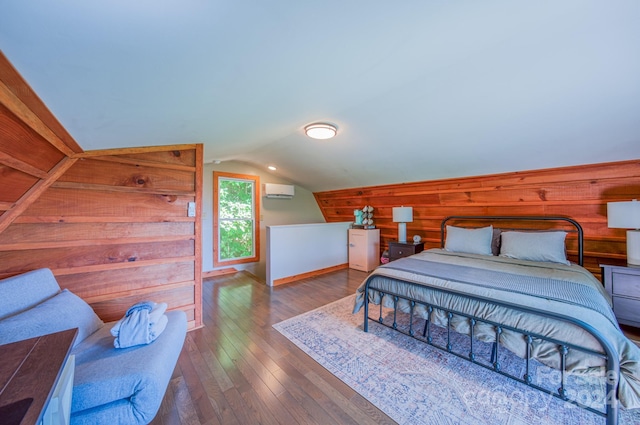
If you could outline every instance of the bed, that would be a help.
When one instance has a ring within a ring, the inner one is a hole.
[[[609,425],[617,423],[619,404],[628,409],[640,407],[640,349],[621,333],[611,307],[611,301],[600,282],[583,267],[583,234],[581,226],[573,219],[562,217],[501,217],[451,216],[441,223],[441,248],[428,250],[381,266],[369,275],[356,292],[354,313],[364,308],[364,332],[368,331],[369,321],[374,321],[540,390],[604,417]],[[500,361],[500,351],[505,348],[523,360],[525,373],[518,375]],[[543,385],[534,373],[537,364],[559,371],[558,386]],[[578,264],[568,262],[565,242],[569,238],[577,247]],[[597,381],[586,394],[570,386],[585,387],[575,376]],[[488,358],[483,355],[482,347],[488,345],[492,348]],[[594,387],[600,392],[596,396],[592,392]]]

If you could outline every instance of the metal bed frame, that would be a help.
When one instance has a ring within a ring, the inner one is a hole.
[[[562,341],[455,310],[450,309],[376,287],[374,281],[375,275],[371,275],[366,280],[364,296],[364,331],[368,333],[368,322],[371,320],[437,348],[548,394],[605,418],[608,425],[618,424],[619,403],[618,396],[619,374],[619,356],[615,347],[592,326],[580,320],[564,315],[525,306],[503,302],[450,289],[428,286],[430,290],[474,300],[552,319],[580,327],[593,336],[601,344],[602,352],[598,352],[569,341]],[[603,409],[597,409],[570,398],[567,391],[566,358],[569,350],[576,350],[605,359],[606,364],[604,404]],[[556,390],[550,390],[534,383],[530,368],[531,356],[531,343],[534,338],[549,342],[557,345],[560,358],[560,387]],[[526,342],[526,373],[522,376],[517,376],[505,371],[498,359],[500,335],[505,330],[520,333]],[[563,217],[499,216],[450,216],[443,220],[441,226],[441,246],[444,247],[445,224],[451,220],[462,221],[466,220],[485,221],[551,221],[567,223],[574,227],[578,237],[578,250],[579,264],[583,265],[583,229],[574,219]],[[492,345],[491,361],[487,363],[480,361],[474,349],[474,327],[480,322],[494,326],[495,332],[495,341]],[[467,319],[470,325],[469,340],[469,353],[457,352],[452,345],[451,330],[451,320],[456,315]],[[447,316],[446,337],[446,345],[441,345],[435,342],[432,336],[432,326],[437,326],[432,323],[431,316],[435,309],[443,311]],[[414,311],[417,304],[426,307],[427,315],[421,337],[417,335],[414,326]],[[398,326],[398,302],[401,299],[408,301],[410,306],[408,330]],[[369,289],[381,293],[379,318],[369,318]],[[383,298],[388,296],[393,298],[393,324],[385,323],[383,316]],[[414,282],[403,281],[406,285],[425,286]]]

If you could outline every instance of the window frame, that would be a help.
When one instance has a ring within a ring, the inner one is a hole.
[[[259,176],[253,175],[214,171],[213,174],[213,213],[214,217],[213,224],[213,259],[214,267],[221,267],[239,264],[256,262],[260,262],[260,196],[260,180]],[[254,237],[253,240],[253,256],[238,259],[224,260],[219,260],[219,215],[218,211],[219,207],[218,197],[219,191],[219,178],[226,179],[253,181],[253,224],[252,228]]]

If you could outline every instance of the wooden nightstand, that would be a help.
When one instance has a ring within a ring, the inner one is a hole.
[[[424,251],[424,242],[415,243],[407,241],[408,242],[389,241],[389,257],[390,261],[393,261],[403,257],[406,257]]]
[[[613,300],[613,309],[619,323],[640,328],[640,267],[632,267],[605,265],[601,265],[603,279],[606,291],[610,294]]]

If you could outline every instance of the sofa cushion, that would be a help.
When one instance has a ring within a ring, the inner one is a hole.
[[[122,349],[116,349],[113,342],[115,338],[109,333],[113,323],[108,323],[72,350],[76,363],[72,404],[72,423],[110,424],[115,423],[149,423],[157,412],[174,369],[185,339],[187,325],[186,314],[182,311],[171,311],[166,313],[168,320],[167,326],[157,339],[149,344]],[[118,409],[105,409],[100,406],[119,406]]]
[[[43,268],[0,280],[0,314],[0,320],[33,307],[38,304],[52,297],[60,292],[60,288],[51,270]]]
[[[104,325],[89,305],[83,300],[71,292],[65,289],[54,296],[28,310],[0,320],[0,345],[78,327],[78,334],[74,346],[78,344]]]

